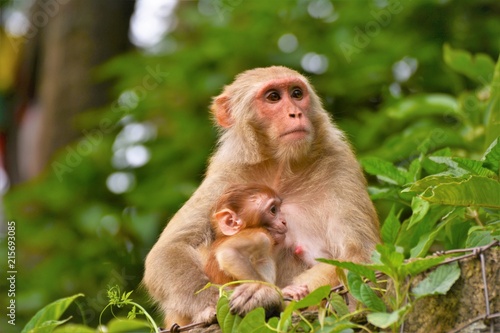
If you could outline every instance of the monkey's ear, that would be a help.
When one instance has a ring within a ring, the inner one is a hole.
[[[224,235],[229,236],[233,235],[239,232],[243,226],[242,227],[242,222],[238,217],[235,212],[229,209],[223,209],[215,214],[215,217],[218,223],[219,228]]]
[[[225,128],[229,127],[234,123],[230,111],[230,104],[229,98],[226,94],[222,94],[215,98],[211,106],[211,110],[218,124]]]

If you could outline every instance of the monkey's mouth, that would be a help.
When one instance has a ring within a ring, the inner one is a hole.
[[[302,127],[300,127],[286,132],[280,135],[280,137],[284,137],[290,135],[306,136],[310,133],[309,132],[306,128]]]

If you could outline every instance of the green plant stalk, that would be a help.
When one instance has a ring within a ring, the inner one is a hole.
[[[119,307],[126,305],[130,305],[139,308],[142,313],[147,319],[150,324],[154,330],[154,332],[158,332],[159,328],[154,320],[144,308],[139,304],[126,298],[132,293],[126,295],[125,299],[121,300],[125,294],[120,294],[120,289],[116,286],[111,288],[108,292],[114,289],[118,290],[117,300],[110,299],[110,302],[106,306],[101,312],[99,318],[99,327],[102,327],[102,316],[106,309],[115,305]],[[98,330],[102,333],[101,329]]]

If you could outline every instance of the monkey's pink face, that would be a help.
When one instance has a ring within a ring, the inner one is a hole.
[[[257,91],[256,107],[259,120],[266,124],[270,131],[272,139],[288,143],[297,141],[308,140],[312,135],[312,127],[309,119],[310,105],[310,98],[306,83],[295,77],[275,79],[267,82]]]

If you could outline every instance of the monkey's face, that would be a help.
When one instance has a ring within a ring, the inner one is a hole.
[[[260,208],[261,216],[260,216],[262,225],[267,229],[276,243],[282,243],[285,238],[287,230],[288,232],[287,224],[281,212],[281,200],[279,197],[275,197],[271,198],[266,196],[263,200]]]
[[[283,77],[285,78],[274,79],[264,83],[257,93],[255,103],[257,121],[263,125],[266,129],[269,142],[268,145],[274,148],[276,155],[289,155],[288,158],[297,158],[302,154],[307,152],[313,140],[314,131],[310,119],[310,96],[306,83],[298,77]]]

